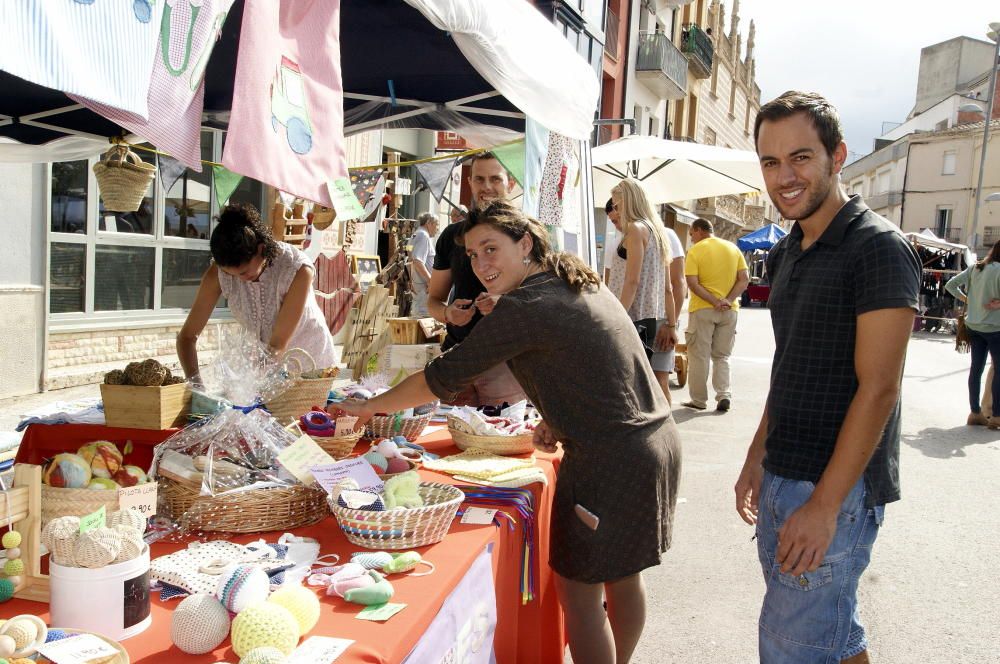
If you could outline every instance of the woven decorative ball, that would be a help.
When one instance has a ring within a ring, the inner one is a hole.
[[[2,546],[7,549],[19,547],[22,541],[21,533],[17,531],[12,530],[5,533],[2,537]]]
[[[127,384],[141,386],[158,386],[162,384],[167,375],[167,369],[157,361],[153,359],[148,359],[142,362],[137,362],[129,363],[124,372]]]
[[[32,644],[38,636],[38,632],[37,628],[32,622],[25,620],[18,620],[15,622],[8,622],[4,628],[4,634],[14,640],[17,652]]]
[[[24,564],[22,560],[18,559],[9,559],[11,560],[6,560],[3,566],[3,571],[6,576],[9,577],[22,575],[24,571]]]
[[[218,581],[215,595],[228,610],[234,613],[239,613],[248,607],[266,600],[270,591],[270,580],[266,573],[258,567],[247,565],[235,565],[222,573]]]
[[[288,660],[282,651],[272,647],[260,647],[252,650],[240,659],[240,664],[283,664]]]
[[[145,546],[142,535],[126,525],[119,525],[112,528],[121,535],[121,549],[113,562],[118,563],[123,562],[137,558],[142,552]]]
[[[231,638],[233,650],[241,658],[255,648],[269,646],[276,648],[286,655],[290,654],[297,645],[299,637],[299,627],[294,616],[282,606],[268,602],[264,602],[254,605],[239,613],[232,622]]]
[[[5,658],[10,658],[17,649],[15,640],[11,637],[6,635],[0,635],[0,657]]]
[[[112,563],[118,556],[122,547],[122,536],[120,532],[109,528],[96,528],[80,535],[74,553],[75,566],[89,568],[100,568]]]
[[[182,651],[189,654],[201,654],[209,652],[219,646],[229,636],[230,622],[229,613],[216,597],[210,595],[196,594],[185,598],[173,612],[171,624],[171,641]]]
[[[106,372],[103,383],[111,385],[124,385],[126,380],[124,371],[117,369]]]
[[[5,602],[11,599],[15,591],[16,585],[8,578],[2,578],[0,581],[0,602]]]
[[[269,596],[268,601],[284,607],[291,613],[298,623],[300,636],[304,635],[314,628],[319,619],[320,613],[320,603],[315,593],[303,586],[290,584],[281,587]]]
[[[142,535],[145,531],[147,523],[147,518],[139,511],[133,508],[126,508],[128,509],[112,512],[107,519],[109,527],[124,526]]]
[[[79,534],[80,517],[72,516],[66,516],[53,519],[46,524],[41,533],[41,542],[50,552],[53,561],[61,565],[73,565],[76,545]]]

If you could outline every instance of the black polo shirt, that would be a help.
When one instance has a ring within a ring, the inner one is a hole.
[[[456,236],[461,233],[464,222],[451,224],[442,231],[437,240],[435,248],[436,252],[433,266],[434,270],[450,270],[452,275],[453,290],[448,302],[458,299],[474,300],[478,295],[486,290],[473,271],[464,247],[456,243]],[[464,326],[447,325],[447,335],[442,348],[447,350],[466,338],[482,316],[477,309],[470,323]]]
[[[858,196],[853,196],[841,209],[823,235],[806,250],[801,250],[802,230],[798,223],[769,253],[766,266],[772,282],[769,304],[776,342],[768,406],[768,426],[764,467],[774,474],[791,479],[818,482],[832,455],[840,429],[858,385],[854,361],[857,316],[874,310],[905,307],[917,309],[922,267],[915,252],[897,227],[870,210]],[[864,476],[869,507],[900,499],[899,469],[900,407],[898,400]]]

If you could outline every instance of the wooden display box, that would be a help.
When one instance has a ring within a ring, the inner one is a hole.
[[[435,319],[427,317],[423,318],[410,317],[408,318],[389,318],[388,323],[390,328],[392,343],[402,345],[425,344],[435,339],[434,329],[436,325]]]
[[[185,425],[190,411],[191,393],[185,382],[173,385],[152,387],[100,384],[107,426],[114,427],[161,430]]]

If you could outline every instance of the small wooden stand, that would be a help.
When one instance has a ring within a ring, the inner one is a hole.
[[[300,247],[306,238],[306,230],[308,222],[305,216],[303,204],[297,203],[293,206],[290,217],[284,204],[279,201],[274,206],[272,213],[272,234],[276,241],[282,241]]]
[[[26,464],[17,464],[14,469],[14,486],[6,491],[5,508],[0,514],[0,529],[14,523],[14,529],[21,534],[21,558],[25,567],[20,583],[15,589],[14,596],[21,599],[48,603],[49,599],[49,578],[40,572],[41,490],[41,466]]]
[[[341,361],[352,370],[353,380],[358,380],[365,375],[369,361],[391,342],[388,320],[395,305],[394,300],[389,294],[388,288],[373,283],[362,296],[357,307],[351,310],[348,317],[346,335],[347,342],[344,347]]]

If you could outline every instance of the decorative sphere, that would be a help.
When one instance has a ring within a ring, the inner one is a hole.
[[[15,559],[20,558],[21,550],[18,546],[13,548],[5,549],[5,555],[7,559]]]
[[[294,616],[284,607],[274,603],[262,602],[246,609],[237,615],[232,624],[231,636],[233,651],[242,658],[253,649],[266,646],[276,648],[287,656],[293,651],[299,641],[299,626]]]
[[[91,467],[92,476],[107,479],[112,477],[123,465],[123,455],[114,444],[108,441],[97,441],[83,445],[77,452]]]
[[[31,622],[27,620],[18,620],[13,624],[8,623],[5,627],[5,634],[15,640],[16,650],[21,650],[30,645],[34,642],[38,635],[37,627]]]
[[[375,450],[371,450],[362,457],[371,464],[374,468],[379,469],[383,472],[387,469],[388,461],[384,455]]]
[[[4,574],[9,577],[22,575],[24,571],[24,564],[22,560],[18,559],[10,559],[5,562],[3,568]]]
[[[303,586],[289,584],[278,589],[269,596],[268,601],[284,607],[291,613],[298,623],[300,636],[305,635],[315,626],[319,619],[320,613],[320,603],[315,593]]]
[[[6,635],[0,635],[0,657],[7,658],[11,657],[17,648],[15,640],[11,637]]]
[[[14,576],[8,577],[8,579],[15,589],[21,585],[22,581],[22,576],[16,575]]]
[[[14,583],[12,579],[6,578],[2,578],[0,581],[0,602],[5,602],[12,598],[17,584]]]
[[[90,481],[87,487],[88,489],[97,490],[117,490],[119,487],[115,481],[107,478],[94,477]]]
[[[202,654],[212,651],[228,637],[230,626],[229,613],[216,597],[204,594],[195,594],[184,599],[173,612],[171,623],[171,641],[182,651],[189,654]]]
[[[91,469],[90,464],[77,454],[62,453],[55,456],[48,466],[43,476],[44,483],[50,486],[60,488],[87,488],[91,478]]]
[[[240,664],[283,664],[288,660],[282,651],[272,647],[260,647],[252,650],[240,659]]]
[[[248,607],[265,601],[270,591],[270,580],[267,574],[259,567],[248,565],[235,565],[220,574],[215,595],[225,608],[234,613],[239,613]]]
[[[46,638],[46,643],[58,641],[69,637],[69,634],[59,629],[49,629]]]
[[[17,531],[12,531],[5,532],[2,538],[2,543],[3,547],[8,549],[20,546],[22,539],[21,533]]]
[[[399,457],[395,458],[389,459],[386,471],[389,474],[401,473],[410,470],[410,462],[402,458]]]

